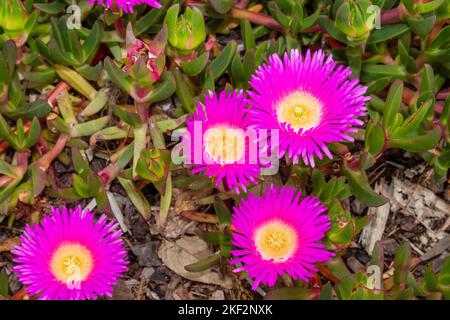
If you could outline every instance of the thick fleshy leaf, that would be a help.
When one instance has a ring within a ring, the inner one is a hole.
[[[209,4],[214,8],[214,10],[221,14],[224,14],[230,10],[234,3],[234,1],[232,0],[208,0]]]
[[[402,101],[403,88],[404,86],[402,81],[396,80],[391,86],[386,100],[386,104],[384,112],[383,121],[383,125],[384,129],[390,132],[395,128],[394,126],[395,122],[395,118],[400,109]]]
[[[382,205],[386,203],[387,199],[377,193],[370,187],[369,182],[367,176],[364,171],[360,170],[355,170],[348,167],[344,165],[343,170],[344,175],[348,177],[350,188],[354,195],[362,202],[369,206],[377,207]]]
[[[201,272],[215,266],[215,265],[219,264],[220,260],[220,255],[216,254],[217,255],[214,255],[199,261],[193,264],[187,265],[185,267],[186,270],[190,272]]]

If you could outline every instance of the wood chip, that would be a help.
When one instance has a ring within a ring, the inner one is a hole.
[[[360,238],[360,242],[370,256],[377,241],[381,240],[383,235],[390,212],[391,205],[388,201],[387,203],[379,207],[373,207],[369,208],[368,213],[369,216],[372,217],[371,221],[365,226],[361,234]],[[384,191],[392,195],[392,186],[388,186],[382,178],[381,181],[375,185],[374,190],[378,193]]]

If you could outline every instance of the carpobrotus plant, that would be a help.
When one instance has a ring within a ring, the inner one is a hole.
[[[247,131],[251,124],[248,117],[246,99],[244,93],[240,91],[229,93],[223,91],[218,94],[212,93],[204,96],[204,104],[199,103],[191,118],[186,120],[186,133],[183,137],[183,150],[187,165],[194,165],[193,173],[202,172],[206,175],[215,179],[217,187],[223,182],[226,188],[233,189],[237,192],[241,189],[245,191],[248,184],[257,182],[256,180],[260,173],[258,150],[249,146],[256,144],[257,135],[249,135]]]
[[[360,126],[364,123],[359,117],[365,115],[365,102],[370,98],[364,95],[366,88],[358,84],[358,79],[349,80],[351,69],[336,65],[331,55],[327,57],[322,50],[312,53],[308,50],[304,56],[297,50],[292,50],[281,58],[276,54],[269,57],[269,64],[261,66],[250,80],[250,84],[253,90],[249,92],[251,108],[250,112],[252,121],[260,129],[280,129],[280,142],[279,153],[280,157],[286,155],[296,163],[301,157],[305,164],[315,165],[314,155],[321,159],[325,156],[332,158],[327,143],[355,140],[350,134],[355,131],[355,126]]]
[[[121,232],[115,222],[108,222],[105,215],[102,215],[98,221],[94,221],[94,214],[87,210],[83,211],[80,206],[74,210],[64,207],[60,209],[53,207],[51,216],[45,216],[41,223],[26,227],[25,232],[21,239],[21,244],[14,249],[12,253],[17,257],[13,261],[18,265],[13,269],[22,283],[26,285],[27,290],[31,296],[38,295],[38,299],[61,300],[75,300],[92,299],[102,296],[111,297],[113,286],[126,270],[126,253],[123,242],[120,238]]]
[[[225,298],[270,299],[450,299],[450,257],[444,262],[448,229],[446,203],[449,197],[450,137],[450,51],[449,0],[340,0],[336,1],[276,0],[0,0],[0,299],[92,299],[110,295],[117,278],[124,275],[112,297],[162,299],[200,286],[193,278],[215,283],[214,292],[223,291]],[[48,207],[79,204],[107,215],[97,220],[89,213],[65,209],[47,216]],[[136,281],[147,284],[151,290],[120,290]],[[72,224],[78,225],[69,243],[59,228],[72,230]],[[159,264],[150,278],[148,265]],[[169,289],[179,277],[183,279],[173,291]],[[131,247],[127,253],[119,237]],[[116,220],[124,234],[117,230]]]
[[[290,276],[295,280],[300,279],[306,282],[319,269],[314,265],[318,262],[324,262],[331,259],[334,254],[326,250],[324,244],[320,242],[330,228],[330,219],[324,213],[327,209],[319,202],[317,198],[308,196],[301,199],[301,193],[290,187],[281,187],[270,186],[262,196],[249,195],[247,199],[235,208],[232,218],[232,224],[235,230],[233,234],[232,243],[238,248],[230,252],[235,258],[229,262],[236,265],[235,272],[246,271],[253,280],[252,288],[256,289],[261,283],[273,287],[279,276],[286,274]]]

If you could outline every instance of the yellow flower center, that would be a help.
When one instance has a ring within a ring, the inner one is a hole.
[[[236,163],[245,155],[245,136],[242,129],[224,127],[220,127],[210,128],[204,133],[204,144],[206,153],[215,161],[223,164]]]
[[[262,225],[256,232],[254,240],[257,249],[264,260],[274,260],[275,263],[287,261],[294,253],[297,247],[297,242],[298,240],[296,231],[291,226],[280,220],[275,220]]]
[[[86,279],[92,271],[93,265],[93,259],[91,253],[85,246],[74,243],[67,243],[61,245],[53,254],[50,263],[51,272],[60,281],[69,285],[78,283]]]
[[[280,123],[287,123],[297,132],[300,128],[304,131],[316,127],[320,122],[322,114],[322,104],[315,97],[308,93],[303,91],[296,91],[284,98],[277,106],[277,118]]]

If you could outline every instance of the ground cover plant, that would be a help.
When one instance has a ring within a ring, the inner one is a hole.
[[[384,300],[450,298],[450,177],[450,97],[450,0],[349,0],[331,1],[281,0],[263,1],[241,0],[129,0],[0,0],[0,300],[51,299],[229,299]]]

